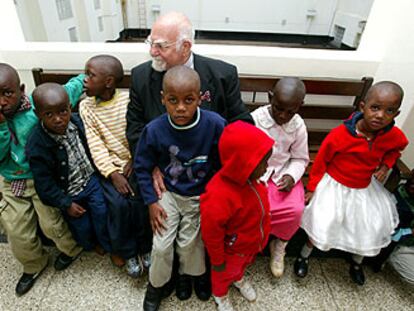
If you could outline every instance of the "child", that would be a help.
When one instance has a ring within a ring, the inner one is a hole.
[[[414,170],[412,170],[410,178],[406,182],[399,185],[393,193],[397,202],[397,209],[399,217],[399,224],[395,232],[392,237],[392,242],[387,247],[382,249],[378,256],[371,258],[367,261],[372,267],[375,272],[379,272],[382,268],[385,262],[397,246],[404,247],[408,247],[412,248],[414,245],[414,239],[413,235],[414,231]],[[412,264],[399,264],[402,268],[399,270],[406,272],[411,271],[411,275],[414,275],[414,260]],[[397,256],[393,256],[394,260],[395,261],[391,263],[395,263]],[[413,284],[414,280],[411,277],[411,281]],[[412,255],[408,257],[414,258]],[[403,266],[405,266],[406,270]]]
[[[44,250],[40,239],[37,235],[37,222],[47,237],[53,240],[61,253],[55,262],[55,269],[62,270],[69,266],[82,250],[73,239],[66,223],[58,210],[45,205],[40,201],[34,187],[32,174],[25,153],[25,146],[29,134],[38,121],[34,111],[32,97],[24,94],[24,84],[20,84],[20,80],[16,70],[8,64],[0,63],[0,173],[4,178],[1,188],[3,197],[0,203],[0,220],[3,227],[6,231],[13,255],[23,266],[23,274],[16,285],[16,295],[23,295],[33,286],[36,280],[47,265],[48,261],[48,255]],[[83,90],[83,74],[70,80],[64,87],[69,97],[70,102],[75,106]]]
[[[204,246],[201,239],[199,205],[199,196],[213,173],[213,169],[217,162],[217,146],[219,137],[225,125],[225,120],[215,113],[198,109],[201,101],[200,88],[200,79],[196,71],[185,66],[177,66],[168,70],[163,81],[162,101],[166,108],[167,113],[155,119],[145,127],[139,142],[135,158],[135,171],[137,175],[140,188],[145,204],[149,205],[150,221],[154,232],[152,254],[152,264],[149,271],[149,282],[144,301],[144,310],[157,310],[163,297],[163,286],[167,284],[171,276],[175,242],[180,265],[177,283],[177,295],[180,300],[188,299],[192,291],[191,276],[194,276],[196,295],[199,289],[205,291],[200,283],[201,277],[206,271],[204,259]],[[152,178],[152,172],[155,167],[159,167],[164,176],[164,181],[167,189],[160,200],[153,187]],[[182,287],[186,289],[182,296],[178,290]]]
[[[98,55],[88,60],[86,67],[85,89],[88,97],[80,103],[80,115],[85,125],[86,135],[93,160],[99,171],[103,176],[102,185],[109,210],[109,232],[113,251],[112,260],[117,267],[126,264],[127,274],[135,278],[140,276],[143,272],[143,267],[148,268],[150,264],[150,255],[152,234],[148,221],[142,221],[148,219],[143,203],[134,194],[132,186],[128,180],[132,172],[132,162],[126,135],[126,113],[129,100],[128,92],[121,92],[116,89],[117,85],[123,78],[123,68],[121,62],[115,57],[108,55]]]
[[[26,146],[26,152],[34,178],[36,191],[43,203],[61,210],[69,225],[75,240],[86,250],[97,249],[97,253],[111,252],[110,244],[107,227],[107,207],[104,199],[103,192],[91,161],[82,122],[76,114],[71,115],[70,105],[68,96],[63,87],[55,83],[46,83],[37,87],[33,92],[33,97],[36,113],[40,121],[38,125],[33,129]]]
[[[233,284],[248,301],[254,301],[256,297],[256,292],[244,277],[245,270],[249,264],[253,262],[257,253],[262,251],[266,245],[270,229],[268,194],[265,186],[259,182],[259,178],[266,172],[267,164],[271,154],[274,141],[259,129],[247,123],[238,121],[226,127],[219,142],[219,150],[222,167],[207,185],[206,191],[201,197],[201,219],[202,237],[210,257],[212,268],[212,290],[214,299],[218,306],[218,310],[233,310],[231,303],[227,295],[230,285]]]
[[[309,202],[304,211],[301,227],[309,234],[309,241],[304,246],[294,265],[295,273],[300,277],[306,276],[308,268],[308,258],[314,245],[325,252],[333,247],[353,254],[350,267],[351,278],[357,285],[364,285],[365,278],[361,265],[364,256],[374,256],[390,243],[391,235],[399,222],[395,205],[390,194],[382,185],[388,171],[400,156],[402,151],[408,143],[407,139],[400,129],[394,126],[394,118],[398,115],[403,95],[403,91],[400,86],[392,82],[379,82],[371,87],[367,93],[365,100],[360,102],[360,112],[356,112],[340,126],[332,130],[323,142],[315,160],[312,168],[305,198]]]
[[[282,276],[284,269],[284,258],[286,245],[299,227],[304,206],[304,189],[301,178],[309,161],[306,125],[301,117],[297,113],[303,102],[306,92],[304,83],[296,78],[282,78],[274,87],[270,105],[255,110],[252,114],[256,126],[276,140],[266,173],[261,180],[267,183],[268,188],[271,216],[271,236],[277,238],[269,241],[270,253],[270,267],[272,274],[276,277]]]

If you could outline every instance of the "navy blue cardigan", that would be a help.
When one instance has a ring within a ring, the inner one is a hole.
[[[40,199],[44,204],[62,209],[66,209],[70,207],[72,202],[71,196],[67,194],[69,184],[68,183],[69,168],[68,167],[68,157],[65,147],[57,142],[45,132],[40,121],[32,131],[28,139],[26,146],[26,154],[33,174],[36,191]],[[82,143],[92,164],[93,163],[87,143],[84,127],[80,117],[76,114],[72,114],[71,118],[71,122],[78,128],[78,132]]]

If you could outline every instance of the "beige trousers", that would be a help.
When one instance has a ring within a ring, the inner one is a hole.
[[[75,256],[81,252],[82,248],[76,244],[68,227],[61,214],[60,210],[56,208],[44,205],[40,200],[35,190],[33,180],[28,180],[26,189],[22,197],[15,197],[11,191],[10,182],[2,180],[2,198],[0,202],[0,222],[6,232],[12,252],[15,257],[23,266],[25,273],[36,273],[42,270],[47,264],[48,260],[48,256],[42,246],[41,240],[37,235],[37,225],[38,221],[43,232],[49,239],[53,240],[59,250],[69,256]]]
[[[176,242],[176,249],[179,259],[179,274],[186,274],[194,276],[202,275],[205,271],[205,260],[204,245],[201,239],[200,220],[199,197],[189,197],[183,196],[170,192],[164,192],[162,198],[159,203],[168,215],[165,224],[167,228],[162,235],[154,235],[153,239],[152,258],[152,262],[149,273],[149,279],[151,284],[155,287],[160,287],[169,281],[171,276],[174,253],[174,242]]]

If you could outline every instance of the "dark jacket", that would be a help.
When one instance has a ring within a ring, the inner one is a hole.
[[[68,177],[69,173],[67,153],[65,147],[57,142],[45,132],[40,121],[33,130],[29,137],[26,147],[26,153],[34,179],[36,192],[41,200],[44,204],[62,209],[66,209],[70,207],[72,202],[71,196],[67,194],[68,186]],[[81,120],[77,114],[72,114],[71,118],[71,122],[78,128],[78,132],[82,143],[92,164],[93,162],[88,147],[83,124]]]
[[[254,124],[253,120],[241,99],[240,88],[237,70],[235,66],[222,61],[194,54],[194,68],[199,74],[201,81],[201,85],[202,101],[201,108],[213,111],[219,114],[229,122],[237,120],[243,120],[248,122]],[[127,136],[131,154],[135,154],[136,146],[144,126],[152,120],[166,112],[165,108],[161,102],[161,95],[163,74],[152,69],[151,64],[152,60],[134,67],[131,73],[130,102],[127,113]]]
[[[252,125],[238,121],[225,127],[218,146],[222,167],[213,177],[207,185],[205,193],[201,195],[200,205],[202,238],[209,254],[212,265],[220,265],[224,263],[225,254],[255,255],[265,247],[270,231],[270,221],[269,206],[267,190],[265,185],[248,179],[264,156],[271,150],[274,142],[268,135]]]

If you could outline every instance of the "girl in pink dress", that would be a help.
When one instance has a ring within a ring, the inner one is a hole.
[[[307,131],[304,121],[297,113],[303,102],[306,92],[304,83],[296,78],[282,78],[274,87],[270,105],[256,109],[252,114],[256,126],[262,130],[275,140],[272,155],[268,162],[268,168],[262,180],[267,182],[271,216],[271,234],[274,238],[269,243],[271,256],[270,263],[271,272],[276,277],[283,276],[285,248],[288,242],[300,226],[302,213],[304,208],[304,189],[301,179],[309,161]]]

